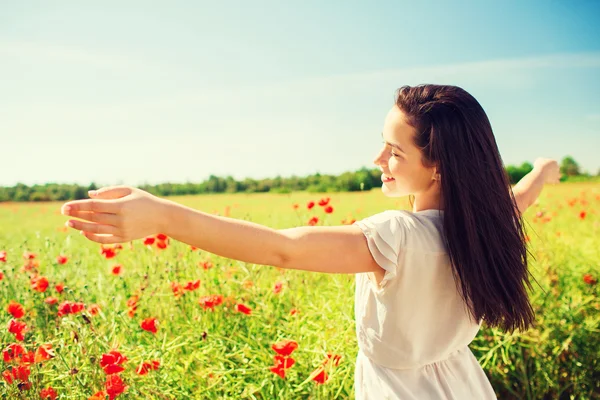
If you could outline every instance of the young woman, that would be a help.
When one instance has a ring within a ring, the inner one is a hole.
[[[357,399],[479,399],[496,399],[493,388],[468,346],[477,334],[483,321],[490,327],[500,327],[508,331],[525,330],[535,321],[525,286],[531,287],[527,267],[527,251],[521,213],[535,201],[545,183],[558,183],[560,176],[557,161],[537,158],[533,171],[511,189],[488,118],[477,100],[458,86],[422,85],[400,88],[383,127],[384,144],[374,161],[382,170],[383,194],[392,197],[411,195],[413,211],[388,210],[346,226],[315,226],[276,230],[254,223],[204,213],[130,187],[107,187],[90,194],[91,199],[67,202],[62,209],[63,214],[84,220],[71,220],[66,223],[93,241],[106,244],[126,242],[162,232],[174,239],[224,257],[252,263],[316,272],[356,274],[355,315],[359,350],[355,368],[355,391]]]

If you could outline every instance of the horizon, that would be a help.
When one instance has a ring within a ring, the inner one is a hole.
[[[91,181],[87,183],[65,182],[49,182],[30,184],[19,182],[10,186],[0,185],[1,188],[14,187],[18,184],[22,184],[28,187],[51,185],[70,185],[89,186],[92,184],[99,188],[104,187],[121,185],[124,183],[116,182],[95,182]],[[288,179],[295,177],[300,178],[305,178],[318,174],[321,176],[328,175],[338,176],[346,172],[355,173],[365,167],[360,167],[354,170],[343,171],[339,174],[332,174],[318,171],[305,175],[293,175],[279,176],[279,175],[256,178],[248,177],[240,179],[234,179],[235,181],[242,182],[246,179],[251,179],[258,181],[277,178]],[[135,186],[157,186],[163,184],[201,184],[209,180],[210,175],[201,181],[168,181],[153,183],[141,182]],[[526,163],[533,164],[533,161],[523,161],[525,162],[513,165],[505,165],[505,168],[512,166],[517,168]],[[590,174],[591,177],[600,176],[600,169],[597,174]],[[219,179],[226,179],[230,176],[217,176]],[[376,167],[366,167],[367,169],[379,169]],[[558,160],[559,164],[562,159]],[[583,174],[588,172],[582,172]]]
[[[212,175],[238,180],[340,173],[375,167],[372,162],[380,145],[381,128],[397,87],[422,83],[441,83],[461,86],[479,101],[489,117],[504,164],[517,166],[543,156],[560,160],[571,155],[585,172],[595,176],[600,169],[600,48],[600,27],[595,18],[600,12],[600,3],[561,4],[538,1],[525,4],[470,4],[464,1],[443,8],[405,2],[276,4],[265,2],[231,5],[183,1],[151,6],[139,1],[125,4],[109,1],[98,4],[39,3],[35,8],[20,4],[2,4],[0,22],[0,73],[7,78],[0,85],[3,116],[0,121],[4,150],[0,166],[6,173],[0,177],[0,186],[59,184],[131,185],[202,182]]]

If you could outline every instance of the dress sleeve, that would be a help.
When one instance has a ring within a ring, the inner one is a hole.
[[[366,237],[369,249],[374,259],[385,271],[384,277],[379,286],[384,287],[385,283],[393,278],[397,275],[399,252],[404,243],[405,237],[404,220],[402,216],[392,211],[386,211],[355,222],[352,224],[358,226]]]

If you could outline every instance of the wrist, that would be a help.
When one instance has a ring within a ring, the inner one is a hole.
[[[532,175],[534,176],[536,180],[540,180],[542,184],[545,183],[547,171],[547,169],[543,167],[537,166],[531,171]]]
[[[170,237],[171,235],[171,226],[170,222],[173,211],[173,206],[176,204],[171,201],[164,199],[159,199],[159,209],[156,217],[157,219],[157,225],[158,233],[162,233]]]

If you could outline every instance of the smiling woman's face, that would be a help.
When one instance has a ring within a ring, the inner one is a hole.
[[[387,115],[382,133],[383,139],[382,148],[373,162],[382,169],[382,192],[389,197],[402,197],[412,194],[416,196],[422,193],[429,192],[434,183],[433,176],[435,171],[435,167],[427,168],[421,162],[421,152],[413,143],[414,128],[406,123],[403,113],[395,104]]]

